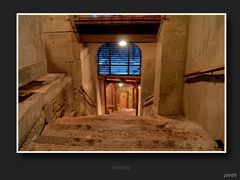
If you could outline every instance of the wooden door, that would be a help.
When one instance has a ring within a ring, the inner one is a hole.
[[[122,91],[122,93],[121,91],[119,95],[120,103],[120,108],[128,108],[128,102],[129,92],[127,91]]]

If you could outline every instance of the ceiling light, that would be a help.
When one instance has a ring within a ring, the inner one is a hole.
[[[93,17],[97,17],[97,14],[93,13],[92,15]]]
[[[117,84],[121,87],[123,86],[123,83],[121,83]]]
[[[119,44],[121,46],[126,46],[127,42],[125,41],[120,41]]]

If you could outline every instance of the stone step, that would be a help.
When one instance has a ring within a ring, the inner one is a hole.
[[[166,139],[170,139],[175,138],[175,139],[180,141],[188,139],[189,140],[208,140],[209,138],[208,134],[204,133],[199,130],[193,131],[184,131],[177,129],[174,130],[170,129],[161,129],[153,127],[154,128],[148,128],[144,127],[144,131],[143,128],[134,126],[117,128],[113,127],[109,127],[107,128],[106,126],[102,127],[97,126],[83,125],[48,125],[41,134],[44,136],[69,137],[69,138],[82,137],[91,137],[95,138],[96,137],[104,139],[114,138],[113,139],[119,138],[124,139],[134,138],[145,139],[159,139],[157,138]]]
[[[156,125],[150,125],[132,124],[122,124],[116,123],[112,124],[108,123],[93,124],[93,123],[81,123],[77,124],[64,124],[66,125],[58,124],[50,124],[46,126],[47,129],[66,130],[93,130],[97,131],[112,130],[145,130],[154,131],[161,130],[165,129],[166,131],[170,128],[163,128],[159,127]]]
[[[163,117],[159,118],[141,117],[131,117],[133,116],[126,117],[106,116],[83,116],[81,117],[65,117],[59,118],[51,122],[50,124],[57,125],[79,125],[79,127],[83,125],[104,125],[111,126],[132,125],[139,125],[140,127],[147,126],[156,128],[160,129],[161,128],[169,128],[173,129],[174,128],[187,130],[191,131],[192,130],[203,130],[202,127],[195,123],[186,119],[179,121],[181,120],[176,120],[169,118]]]
[[[94,151],[108,150],[113,150],[121,151],[132,150],[151,151],[155,150],[168,151],[174,150],[175,151],[192,150],[196,150],[200,151],[205,150],[212,150],[213,144],[208,144],[210,142],[202,141],[200,147],[197,141],[194,143],[188,140],[184,141],[176,141],[176,139],[163,140],[155,139],[147,140],[131,139],[125,140],[127,139],[102,139],[96,138],[98,139],[88,138],[68,138],[49,136],[40,136],[36,141],[29,146],[29,150],[42,150],[47,151],[50,149],[55,151],[68,149],[69,150],[78,150],[89,151],[96,150]]]
[[[173,119],[165,117],[156,118],[144,117],[131,117],[123,116],[125,117],[107,116],[85,116],[81,117],[67,117],[59,118],[46,125],[40,136],[36,138],[33,142],[24,147],[24,150],[35,151],[209,151],[216,150],[217,145],[203,128],[197,124],[193,122],[183,118],[180,120]]]
[[[58,118],[51,122],[53,124],[76,124],[90,123],[94,124],[103,123],[110,123],[127,124],[143,124],[141,125],[150,124],[159,124],[160,122],[159,120],[152,118],[148,118],[127,116],[120,117],[118,116],[84,116],[80,117],[66,117]]]

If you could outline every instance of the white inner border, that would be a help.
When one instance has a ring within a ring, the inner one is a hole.
[[[226,108],[226,100],[227,90],[226,86],[227,82],[227,65],[226,61],[227,55],[227,51],[226,53],[227,47],[226,43],[227,41],[226,37],[227,33],[227,13],[16,13],[16,65],[17,63],[16,74],[17,78],[16,79],[16,106],[17,110],[16,117],[16,153],[227,153],[227,138],[226,131],[227,127],[226,119],[227,115]],[[21,15],[223,15],[224,17],[224,70],[224,102],[224,151],[19,151],[18,140],[18,115],[19,117],[18,110],[18,69],[19,65],[18,58],[18,26],[19,18],[17,18]]]

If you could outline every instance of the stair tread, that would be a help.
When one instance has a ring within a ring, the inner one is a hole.
[[[39,146],[45,147],[46,150],[53,147],[62,146],[66,149],[73,149],[96,150],[100,150],[104,149],[113,150],[126,150],[130,149],[153,150],[190,150],[192,149],[201,151],[202,150],[213,150],[214,144],[206,141],[202,141],[199,147],[199,141],[193,142],[188,140],[180,142],[173,139],[166,139],[162,140],[156,139],[141,140],[137,139],[109,139],[75,138],[67,138],[48,136],[40,136],[35,142],[30,145],[32,147],[29,149],[38,149],[38,145]]]
[[[41,135],[28,145],[24,150],[37,151],[140,151],[193,151],[191,150],[200,151],[205,151],[216,150],[216,144],[202,127],[195,123],[187,120],[176,120],[164,117],[159,118],[141,117],[125,117],[103,116],[86,116],[82,117],[65,117],[59,118],[46,125]]]

